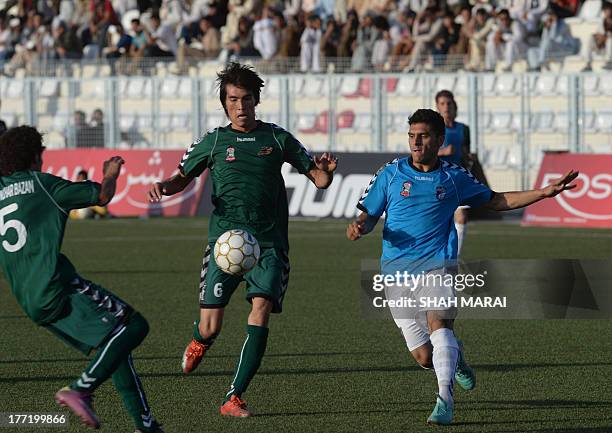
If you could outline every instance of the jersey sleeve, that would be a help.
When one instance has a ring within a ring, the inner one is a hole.
[[[99,198],[100,188],[100,184],[92,181],[73,182],[54,176],[48,175],[44,181],[47,192],[59,207],[66,211],[97,205]]]
[[[216,130],[212,130],[207,132],[204,136],[192,143],[188,148],[181,159],[178,167],[180,172],[187,177],[197,177],[207,168],[211,159],[211,155],[218,131]]]
[[[313,159],[311,155],[299,141],[294,136],[287,132],[284,142],[284,160],[297,169],[300,174],[305,174],[315,167]]]
[[[389,180],[388,177],[389,172],[388,169],[389,163],[379,169],[374,175],[366,188],[357,205],[358,209],[366,213],[370,216],[379,217],[384,213],[387,203],[387,192]]]
[[[457,186],[460,205],[468,205],[472,207],[479,207],[489,202],[493,195],[493,191],[476,179],[476,178],[472,173],[465,169],[457,170],[457,175],[455,179],[456,186]]]

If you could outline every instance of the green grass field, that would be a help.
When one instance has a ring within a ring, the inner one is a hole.
[[[197,291],[201,258],[206,238],[206,218],[88,221],[69,223],[64,249],[82,275],[109,288],[141,311],[150,322],[151,332],[134,357],[155,414],[168,433],[211,432],[431,432],[501,432],[612,433],[612,326],[610,321],[547,320],[533,321],[458,321],[456,328],[465,342],[468,358],[478,374],[478,388],[468,393],[456,388],[456,424],[450,428],[425,426],[425,420],[433,407],[437,388],[434,374],[417,366],[405,348],[404,342],[393,322],[364,320],[360,307],[359,268],[361,258],[377,258],[380,250],[380,231],[352,245],[344,237],[345,222],[291,222],[290,227],[292,273],[282,315],[273,317],[266,357],[245,398],[257,416],[243,420],[221,418],[216,411],[231,381],[234,365],[244,339],[248,306],[240,288],[228,308],[223,332],[197,371],[187,377],[180,372],[180,356],[191,335],[191,324],[197,313]],[[0,279],[0,412],[59,412],[52,399],[55,391],[73,380],[87,363],[84,357],[26,319],[8,289],[6,280]],[[470,225],[464,258],[612,258],[612,231],[521,228],[517,225],[478,223]],[[132,424],[109,383],[97,390],[96,407],[103,424],[101,432],[133,432]],[[85,431],[72,416],[69,432]]]

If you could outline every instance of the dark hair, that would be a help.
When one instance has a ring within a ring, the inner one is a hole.
[[[160,16],[158,13],[155,13],[150,16],[150,19],[153,19],[159,22],[161,21]]]
[[[86,181],[88,178],[88,172],[85,170],[80,170],[77,175],[83,177]]]
[[[438,102],[439,98],[445,97],[448,98],[454,102],[455,102],[454,94],[450,91],[445,89],[444,90],[440,90],[440,91],[436,93],[435,98],[436,103]]]
[[[255,106],[259,105],[261,89],[264,85],[264,82],[255,71],[253,67],[249,65],[245,65],[235,62],[230,62],[224,70],[217,74],[217,82],[219,89],[220,101],[227,115],[226,102],[226,98],[227,94],[226,87],[229,84],[239,87],[251,92],[254,98]]]
[[[499,17],[503,15],[505,15],[509,18],[511,18],[510,13],[508,9],[503,9],[499,11],[497,15]]]
[[[44,148],[42,144],[42,136],[34,127],[22,125],[22,126],[11,128],[0,136],[0,176],[9,176],[16,172],[30,169],[38,156],[43,152]]]
[[[140,25],[140,19],[138,18],[134,18],[131,20],[131,24],[137,23],[136,24]]]
[[[439,137],[444,136],[445,132],[445,125],[443,117],[437,112],[433,110],[429,109],[419,109],[410,116],[408,123],[410,125],[418,123],[425,123],[429,125],[431,131],[432,131]]]

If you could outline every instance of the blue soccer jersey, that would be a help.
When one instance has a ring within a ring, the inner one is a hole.
[[[384,166],[375,174],[356,207],[374,217],[379,217],[386,213],[383,234],[383,244],[381,262],[384,271],[391,270],[428,270],[421,267],[426,266],[430,269],[441,266],[457,258],[457,240],[453,220],[454,211],[460,205],[480,206],[490,201],[494,192],[478,181],[467,169],[441,160],[437,169],[429,172],[420,172],[411,165],[410,157],[394,160]],[[423,265],[416,265],[419,261]]]
[[[453,144],[453,154],[446,156],[439,157],[444,161],[460,165],[462,164],[463,148],[467,134],[467,127],[465,124],[458,122],[454,122],[454,127],[445,127],[445,140],[442,146],[442,148]]]

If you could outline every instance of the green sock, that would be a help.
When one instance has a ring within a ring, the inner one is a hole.
[[[133,364],[131,353],[119,366],[112,375],[112,380],[115,387],[120,395],[124,405],[132,418],[133,418],[136,429],[146,433],[155,431],[157,428],[157,424],[152,416],[141,381],[137,374]]]
[[[217,336],[216,334],[211,336],[207,338],[203,338],[200,333],[199,330],[199,325],[200,321],[199,319],[195,321],[194,320],[193,335],[193,339],[207,346],[208,347],[212,346]]]
[[[247,325],[247,337],[243,345],[233,382],[229,391],[226,395],[226,402],[233,395],[240,397],[246,390],[250,382],[256,373],[261,363],[267,344],[268,328],[252,325]]]
[[[147,334],[149,329],[146,320],[138,313],[134,313],[127,323],[99,347],[95,356],[78,379],[70,385],[71,389],[88,392],[92,392],[112,375],[126,358],[126,354],[130,353],[143,341]]]

